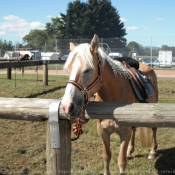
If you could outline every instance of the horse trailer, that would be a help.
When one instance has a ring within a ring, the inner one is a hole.
[[[159,51],[159,67],[171,67],[172,65],[172,51]]]

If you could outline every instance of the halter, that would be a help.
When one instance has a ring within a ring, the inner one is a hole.
[[[84,96],[84,104],[81,110],[83,111],[84,107],[88,105],[89,101],[88,95],[88,91],[94,87],[98,82],[101,82],[102,84],[102,79],[101,72],[102,62],[98,54],[99,53],[96,53],[98,60],[98,75],[97,77],[91,84],[86,87],[85,88],[80,85],[80,84],[73,80],[68,80],[67,83],[70,83],[77,87],[81,92]],[[74,141],[78,139],[83,132],[82,127],[81,116],[82,118],[82,113],[81,111],[80,115],[77,120],[77,124],[73,127],[73,132],[76,136],[75,138],[71,138],[71,141]]]
[[[97,83],[102,81],[101,71],[102,63],[102,62],[98,54],[99,53],[96,53],[98,60],[98,75],[96,79],[89,85],[86,87],[85,88],[80,85],[80,84],[73,80],[68,80],[67,83],[70,83],[74,85],[81,91],[84,96],[84,103],[83,107],[87,106],[89,102],[88,93],[88,91],[94,87]]]

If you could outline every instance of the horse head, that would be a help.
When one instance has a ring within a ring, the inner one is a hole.
[[[79,116],[85,105],[87,105],[90,97],[91,97],[99,90],[101,83],[101,72],[100,68],[102,63],[101,60],[100,56],[98,54],[99,45],[100,45],[99,39],[97,35],[94,35],[93,40],[92,38],[91,44],[81,44],[77,46],[76,46],[72,43],[70,43],[70,49],[71,51],[66,62],[64,66],[64,69],[66,69],[69,75],[69,80],[68,80],[66,88],[65,93],[62,99],[62,107],[68,117],[72,118],[79,117]]]

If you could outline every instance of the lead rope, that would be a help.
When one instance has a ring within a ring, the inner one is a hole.
[[[72,130],[74,132],[71,132],[77,136],[73,138],[71,138],[71,141],[74,141],[78,139],[83,133],[82,125],[83,125],[81,120],[82,118],[82,113],[81,113],[79,118],[77,120],[77,124],[75,125],[74,126]]]
[[[83,134],[82,125],[83,125],[81,120],[82,118],[83,113],[83,109],[82,107],[82,111],[80,115],[77,119],[77,124],[75,125],[74,126],[72,130],[74,132],[71,132],[77,136],[73,138],[71,138],[71,141],[75,141],[76,140]],[[62,96],[61,98],[58,99],[61,100],[62,100]]]

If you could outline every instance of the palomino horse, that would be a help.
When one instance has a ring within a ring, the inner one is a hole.
[[[106,102],[134,103],[139,101],[134,92],[129,81],[130,75],[121,62],[113,60],[107,56],[99,46],[100,45],[98,36],[95,34],[90,44],[82,44],[75,46],[71,42],[70,47],[71,51],[67,60],[64,67],[69,73],[69,80],[66,88],[65,93],[62,99],[62,107],[68,117],[75,118],[81,114],[82,110],[87,103],[89,98],[95,94],[95,101]],[[113,132],[118,133],[121,140],[120,150],[118,159],[118,163],[120,174],[124,174],[127,164],[127,155],[129,158],[134,150],[134,143],[135,129],[129,126],[119,126],[114,120],[110,119],[106,119],[100,120],[100,118],[97,122],[97,127],[98,133],[102,141],[103,145],[104,173],[104,175],[110,175],[109,165],[111,157],[110,144],[110,136]],[[158,97],[157,80],[156,75],[152,69],[144,64],[140,64],[140,68],[147,76],[148,74],[151,78],[155,93],[146,101],[151,102],[157,102]],[[156,153],[157,146],[156,135],[156,128],[153,128],[153,139],[149,156],[150,159],[155,157]]]

